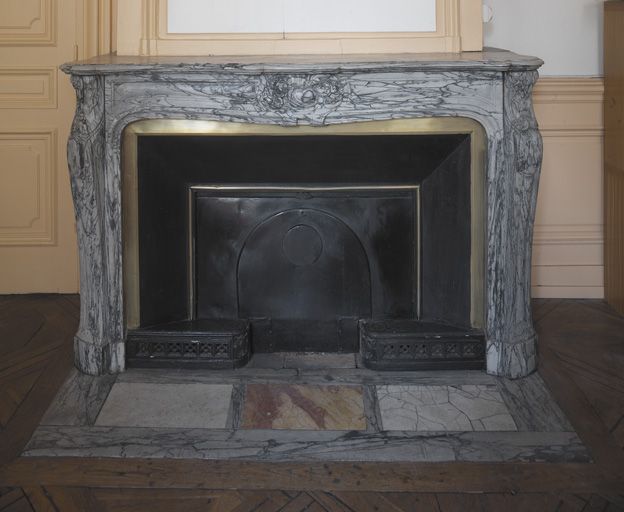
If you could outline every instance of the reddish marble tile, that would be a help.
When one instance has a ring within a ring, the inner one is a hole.
[[[366,430],[362,387],[357,386],[327,386],[268,384],[248,384],[246,390],[241,428],[248,429],[330,430]]]

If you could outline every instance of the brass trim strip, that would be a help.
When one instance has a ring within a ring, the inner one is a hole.
[[[379,121],[370,121],[324,126],[283,126],[213,121],[165,119],[136,121],[124,129],[122,144],[122,191],[124,307],[127,328],[137,328],[140,324],[138,221],[138,137],[160,135],[180,136],[199,135],[242,136],[261,135],[284,136],[335,135],[403,135],[467,134],[471,136],[471,209],[472,229],[471,280],[471,323],[474,328],[483,328],[485,324],[485,261],[486,239],[486,167],[487,137],[484,127],[475,120],[459,117],[440,117]]]
[[[123,246],[122,250],[124,312],[127,329],[134,329],[140,327],[140,307],[139,244],[138,164],[138,134],[130,127],[124,131],[122,139],[121,171],[122,191],[122,212]]]

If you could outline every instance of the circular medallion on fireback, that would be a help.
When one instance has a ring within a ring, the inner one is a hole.
[[[288,230],[283,239],[283,249],[284,253],[290,262],[297,266],[304,266],[313,264],[318,260],[323,251],[323,243],[320,235],[316,229],[308,225],[297,225]]]

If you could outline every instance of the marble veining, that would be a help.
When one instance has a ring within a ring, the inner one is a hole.
[[[88,426],[93,425],[116,379],[117,375],[106,375],[95,377],[83,374],[74,369],[61,388],[45,414],[41,422],[42,425]]]
[[[241,425],[241,429],[278,429],[301,430],[366,430],[366,421],[362,388],[358,386],[314,386],[279,384],[248,384],[246,388]]]
[[[517,428],[496,386],[479,386],[473,385],[457,386],[407,386],[389,385],[387,386],[377,386],[376,390],[381,416],[383,430],[430,431],[515,431]]]
[[[385,432],[379,433],[326,431],[248,430],[164,429],[95,427],[90,428],[70,427],[39,427],[22,456],[45,457],[53,456],[70,457],[177,458],[204,459],[256,460],[287,462],[322,461],[446,462],[451,461],[483,462],[517,462],[584,463],[591,462],[591,457],[575,433],[468,432],[462,433],[432,432]]]
[[[378,374],[384,379],[374,381],[371,370],[333,369],[312,371],[316,384],[292,384],[297,373],[290,370],[248,368],[243,371],[209,372],[190,372],[134,369],[118,376],[95,377],[73,372],[63,386],[24,452],[25,456],[133,457],[261,460],[280,461],[436,461],[591,462],[590,456],[537,374],[526,379],[514,381],[492,377],[479,372],[391,372]],[[447,404],[453,403],[451,420],[444,423],[445,428],[458,428],[457,416],[463,416],[461,426],[473,428],[498,428],[490,419],[505,409],[520,431],[486,431],[467,432],[395,430],[406,425],[395,425],[388,431],[388,414],[396,416],[398,422],[405,422],[404,412],[408,403],[404,394],[389,391],[426,389],[415,403],[433,410],[433,402],[443,409],[436,417],[448,420]],[[253,412],[260,415],[260,422],[251,428],[242,428],[247,387],[268,388],[308,388],[301,395],[307,400],[298,412],[287,411],[280,421],[292,424],[294,428],[259,429],[266,392],[258,393],[260,400],[253,401]],[[325,407],[329,414],[342,411],[348,417],[334,423],[320,422],[334,430],[298,429],[309,410],[312,418],[318,418]],[[464,382],[453,386],[441,385],[440,375],[448,374],[450,379],[463,374]],[[341,389],[338,401],[327,400],[327,393],[317,392],[323,386]],[[383,396],[391,396],[398,408],[382,412]],[[385,379],[399,378],[400,384],[387,384]],[[446,401],[435,397],[452,395],[454,399]],[[412,383],[406,381],[408,373],[412,376]],[[335,430],[348,425],[350,430]],[[350,423],[355,416],[358,424]]]
[[[233,370],[224,370],[217,372],[208,372],[200,370],[140,369],[132,368],[117,376],[117,382],[169,383],[173,384],[178,383],[285,383],[305,385],[344,384],[358,385],[389,384],[455,385],[473,384],[478,385],[496,385],[496,378],[481,371],[470,370],[402,372],[396,371],[380,372],[364,368],[352,369],[326,369],[325,370],[258,368],[252,366]]]
[[[540,375],[535,373],[526,378],[515,380],[499,378],[497,382],[500,392],[517,426],[519,431],[532,431],[553,432],[562,431],[573,432],[574,429],[552,397]]]
[[[380,120],[441,117],[466,117],[478,121],[485,129],[488,141],[486,179],[487,194],[486,311],[487,370],[490,374],[514,378],[529,375],[536,367],[536,335],[532,324],[530,300],[531,244],[542,150],[541,139],[533,111],[531,94],[541,60],[498,50],[455,55],[347,56],[332,58],[292,57],[200,58],[157,59],[108,57],[62,66],[70,75],[79,100],[67,150],[77,220],[81,271],[81,320],[75,343],[76,364],[81,371],[94,375],[124,371],[124,336],[120,162],[121,135],[127,124],[144,119],[194,119],[297,126],[303,124],[317,126]]]

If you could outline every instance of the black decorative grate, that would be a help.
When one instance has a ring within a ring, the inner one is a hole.
[[[387,321],[361,320],[360,325],[360,343],[363,361],[366,367],[379,370],[456,369],[483,369],[485,365],[485,338],[482,333],[471,330],[463,330],[445,325],[405,320]]]
[[[126,344],[126,359],[128,366],[141,367],[177,367],[224,368],[235,368],[246,364],[250,357],[249,326],[247,322],[242,320],[221,320],[217,321],[198,321],[178,322],[152,328],[135,330],[128,333]]]

